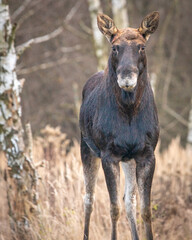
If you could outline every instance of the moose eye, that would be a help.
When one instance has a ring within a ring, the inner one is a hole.
[[[140,51],[144,51],[145,50],[145,46],[143,45],[139,45],[139,49]]]
[[[114,45],[113,47],[112,45],[112,52],[114,53],[118,53],[119,47],[118,45]]]

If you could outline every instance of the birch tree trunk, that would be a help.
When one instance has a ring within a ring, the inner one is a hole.
[[[150,75],[150,79],[151,85],[153,92],[155,98],[156,90],[156,81],[157,83],[156,79],[157,81],[157,77],[156,73],[152,72]]]
[[[112,4],[113,19],[115,23],[118,28],[125,28],[129,27],[129,25],[128,10],[126,0],[111,0]]]
[[[14,45],[14,36],[16,27],[11,25],[9,13],[9,8],[7,4],[0,0],[0,147],[6,155],[8,168],[7,172],[8,190],[7,194],[9,210],[9,216],[10,216],[12,232],[14,232],[14,236],[18,236],[19,239],[30,239],[29,234],[26,238],[26,234],[30,221],[37,209],[37,194],[36,190],[37,182],[37,175],[31,159],[25,155],[24,151],[23,130],[21,122],[21,107],[20,103],[21,101],[20,96],[22,88],[21,83],[17,78],[16,71],[15,72],[17,57]]]
[[[97,24],[97,14],[102,11],[101,7],[100,0],[88,0],[89,10],[91,20],[91,24],[93,33],[93,37],[95,49],[95,53],[97,58],[98,66],[98,70],[102,70],[106,67],[107,63],[106,47],[105,46],[104,37],[99,30]]]

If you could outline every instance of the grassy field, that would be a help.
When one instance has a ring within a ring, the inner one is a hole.
[[[39,166],[38,170],[40,178],[38,187],[39,193],[39,203],[41,211],[39,216],[39,220],[32,220],[33,223],[30,230],[33,239],[60,240],[73,240],[82,239],[83,233],[83,203],[84,187],[82,167],[80,158],[79,143],[75,141],[73,147],[69,149],[69,142],[64,134],[60,132],[59,128],[53,129],[48,127],[42,131],[42,137],[34,140],[34,155],[35,163]],[[154,235],[156,240],[188,240],[192,239],[192,150],[188,149],[184,149],[180,146],[179,139],[174,139],[165,152],[160,153],[158,147],[156,153],[157,161],[152,193],[152,205],[153,225]],[[101,167],[99,174],[96,190],[94,209],[91,220],[90,235],[90,240],[104,240],[110,239],[110,229],[109,199],[104,177],[103,172]],[[0,170],[0,186],[1,190],[0,201],[0,240],[10,239],[10,231],[7,211],[8,211],[6,192],[6,183],[3,177],[3,172],[6,167],[6,161],[1,153]],[[119,222],[119,240],[131,239],[123,201],[121,200],[121,215]],[[140,237],[144,240],[143,231],[143,226],[138,207],[137,221]],[[121,172],[121,199],[123,199],[124,181],[124,176]]]

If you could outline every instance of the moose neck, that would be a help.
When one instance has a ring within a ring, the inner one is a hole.
[[[116,102],[119,107],[120,111],[125,114],[132,115],[136,114],[136,113],[140,108],[141,106],[145,104],[145,100],[146,90],[148,86],[147,75],[147,66],[143,69],[142,73],[139,75],[137,85],[134,90],[129,92],[124,90],[120,88],[117,82],[117,75],[115,70],[109,58],[108,71],[108,72],[106,80],[107,91],[109,92],[109,97],[113,98]]]

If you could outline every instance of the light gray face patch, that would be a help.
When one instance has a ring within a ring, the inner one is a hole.
[[[120,88],[124,89],[126,91],[131,91],[135,88],[137,84],[138,74],[136,73],[131,73],[130,75],[125,77],[121,77],[121,74],[118,74],[117,79],[118,84]]]

